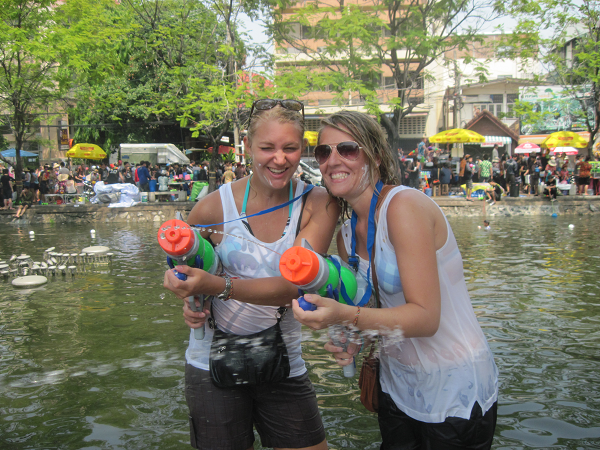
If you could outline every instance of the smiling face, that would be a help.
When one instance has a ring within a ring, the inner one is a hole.
[[[299,164],[302,150],[304,146],[303,136],[296,123],[290,122],[282,122],[274,118],[274,119],[261,121],[255,128],[251,139],[244,138],[245,145],[252,155],[253,174],[261,184],[274,189],[282,189],[288,186]]]
[[[361,195],[371,185],[369,177],[369,162],[364,152],[361,148],[358,158],[354,161],[350,161],[341,157],[337,151],[333,150],[328,159],[320,167],[324,182],[333,196],[339,197],[351,201]],[[323,144],[336,145],[344,141],[352,141],[356,140],[350,134],[332,127],[325,127],[320,134],[319,144]]]

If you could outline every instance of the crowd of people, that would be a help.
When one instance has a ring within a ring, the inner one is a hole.
[[[492,154],[474,158],[472,155],[466,154],[455,164],[442,150],[425,145],[425,138],[422,145],[406,156],[399,149],[399,161],[400,179],[402,184],[421,190],[425,185],[456,186],[466,185],[466,201],[472,201],[473,183],[489,183],[491,187],[485,189],[488,202],[493,203],[502,195],[509,194],[513,185],[513,196],[515,192],[535,196],[543,196],[556,200],[559,184],[576,184],[576,195],[588,195],[588,190],[592,189],[594,195],[600,195],[600,178],[593,178],[591,173],[593,157],[579,155],[571,157],[561,153],[555,155],[546,150],[539,153],[509,155],[505,153],[500,156],[497,144],[492,150]],[[428,176],[425,180],[421,175],[421,171],[426,171]],[[518,186],[516,192],[514,186]]]
[[[177,181],[183,183],[182,188],[189,192],[192,181],[209,182],[208,163],[198,164],[193,160],[188,164],[153,164],[147,161],[143,161],[133,166],[128,162],[119,160],[117,164],[108,164],[103,162],[97,165],[84,165],[68,166],[64,161],[43,165],[36,168],[25,168],[22,173],[22,192],[20,198],[16,199],[16,186],[14,170],[13,166],[4,167],[0,165],[0,210],[16,210],[16,217],[20,217],[30,205],[46,202],[45,196],[49,194],[83,194],[85,182],[92,186],[100,180],[106,184],[129,183],[134,184],[143,192],[150,192],[150,182],[164,176],[168,181]],[[242,178],[248,174],[248,168],[243,164],[222,163],[217,166],[216,172],[217,186]]]

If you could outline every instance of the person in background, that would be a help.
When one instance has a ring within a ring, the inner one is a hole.
[[[590,163],[591,158],[588,154],[583,161],[581,159],[579,162],[579,194],[584,195],[588,195],[588,187],[590,183],[591,169],[592,167]]]
[[[442,186],[445,185],[449,186],[452,180],[453,176],[450,166],[450,162],[445,162],[447,163],[444,163],[442,168],[440,172],[440,183]],[[446,188],[442,190],[446,191]]]
[[[496,200],[500,199],[506,192],[503,187],[494,180],[490,180],[489,183],[490,186],[485,189],[486,198],[486,202],[490,203],[490,205],[495,204]]]
[[[348,262],[357,257],[358,276],[373,281],[380,307],[363,308],[310,294],[303,295],[306,301],[317,306],[315,311],[305,311],[293,300],[294,317],[312,329],[323,329],[333,325],[348,325],[367,336],[376,332],[380,338],[378,379],[380,383],[378,420],[382,438],[381,450],[402,449],[469,449],[486,450],[491,448],[497,419],[498,371],[492,353],[472,307],[463,271],[462,258],[450,225],[439,206],[423,193],[401,186],[393,186],[381,200],[383,185],[396,185],[394,160],[384,132],[377,121],[365,114],[352,111],[342,111],[323,119],[315,154],[325,183],[331,195],[341,200],[343,210],[352,209],[352,220],[347,220],[337,234],[337,247],[340,257]],[[346,350],[329,341],[324,345],[340,365],[350,365],[362,345],[350,341]],[[356,152],[337,151],[341,142],[355,142]]]
[[[544,195],[550,199],[551,201],[555,201],[557,197],[557,179],[554,170],[548,170],[547,173],[544,191]],[[553,163],[556,164],[556,162]]]
[[[118,184],[120,180],[119,179],[119,169],[114,164],[110,164],[109,168],[108,169],[108,174],[107,178],[103,180],[105,184]]]
[[[472,196],[473,186],[473,182],[472,178],[474,169],[473,160],[472,156],[466,154],[466,161],[464,169],[464,175],[463,179],[466,187],[466,201],[473,201]]]
[[[492,165],[490,161],[489,160],[489,156],[485,155],[484,155],[483,159],[480,164],[479,167],[479,178],[481,182],[486,183],[490,181],[491,175]]]
[[[232,168],[230,163],[229,163],[225,165],[225,171],[222,176],[221,179],[222,184],[228,184],[234,181],[235,181],[236,177],[235,178],[235,173],[231,170]]]
[[[137,187],[139,188],[139,182],[138,169],[140,168],[141,164],[142,163],[137,163],[134,172],[134,181]]]
[[[569,175],[568,166],[569,165],[568,161],[565,161],[562,166],[560,172],[560,178],[559,182],[563,184],[569,183],[568,182]]]
[[[413,154],[411,164],[411,168],[409,172],[409,176],[408,183],[409,181],[409,186],[415,189],[420,189],[420,181],[421,163],[419,158],[417,154]]]
[[[3,193],[4,201],[4,205],[3,209],[8,210],[14,210],[13,205],[12,196],[13,198],[12,180],[9,174],[9,170],[5,168],[2,171],[2,175],[0,176],[0,180],[1,188]]]
[[[140,192],[149,192],[149,182],[151,177],[149,172],[148,167],[150,163],[146,161],[143,161],[141,166],[138,168],[139,186]]]
[[[124,184],[135,184],[135,183],[134,179],[130,164],[126,162],[122,170],[119,175],[120,175],[120,182]]]
[[[246,176],[246,167],[241,163],[237,163],[237,165],[235,171],[236,180],[239,180],[245,176]]]
[[[28,187],[24,186],[22,190],[20,199],[18,201],[19,205],[16,213],[15,218],[20,218],[25,212],[33,204],[34,198],[34,194],[32,190]]]

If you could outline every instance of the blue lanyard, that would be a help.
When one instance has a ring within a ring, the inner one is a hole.
[[[300,199],[314,188],[313,184],[307,186],[305,190],[298,196],[286,202],[251,215],[249,216],[242,216],[238,218],[228,221],[219,223],[211,224],[200,224],[192,225],[190,226],[201,228],[206,228],[225,224],[257,216],[264,215],[290,205],[296,201]]]
[[[367,280],[368,284],[367,289],[360,302],[356,306],[364,306],[370,299],[372,292],[372,287],[370,279],[370,274],[372,255],[376,228],[375,221],[375,214],[379,195],[383,187],[382,181],[378,181],[375,189],[373,193],[370,205],[368,221],[367,244],[367,248],[369,260],[369,264],[367,272]],[[349,264],[358,272],[358,258],[356,255],[356,230],[357,216],[354,210],[351,217],[352,240],[351,245],[351,254],[349,257]]]

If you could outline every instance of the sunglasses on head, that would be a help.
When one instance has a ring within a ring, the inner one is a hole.
[[[317,162],[321,165],[325,163],[329,158],[334,148],[342,158],[349,161],[355,161],[359,156],[361,148],[357,142],[351,141],[344,141],[335,145],[323,144],[317,145],[314,150],[314,156]]]
[[[253,102],[250,113],[250,118],[253,114],[254,110],[261,111],[272,109],[278,105],[286,109],[299,112],[301,111],[304,119],[304,106],[302,102],[296,100],[286,99],[288,100],[272,99],[261,99]]]

